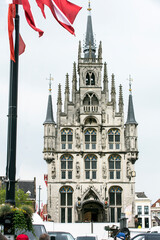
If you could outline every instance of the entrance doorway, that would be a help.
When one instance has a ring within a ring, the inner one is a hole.
[[[88,203],[83,204],[81,214],[82,212],[82,222],[103,222],[104,220],[104,210],[102,205],[100,204],[102,203],[95,202],[89,201],[91,202],[86,202]]]

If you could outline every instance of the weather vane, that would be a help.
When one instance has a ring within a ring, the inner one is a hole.
[[[129,90],[131,94],[132,92],[132,84],[133,78],[132,80],[131,75],[129,75],[129,79],[127,79],[129,82]]]
[[[90,12],[92,10],[90,6],[90,0],[88,2],[88,9],[86,9]]]
[[[49,80],[49,90],[50,94],[52,90],[52,85],[51,87],[52,83],[51,81],[53,81],[53,78],[52,78],[50,73],[50,78],[49,79],[47,78],[46,80]]]

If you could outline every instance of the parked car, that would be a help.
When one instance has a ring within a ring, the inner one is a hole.
[[[48,233],[49,235],[51,240],[75,240],[73,236],[68,232],[62,232],[58,231],[60,232],[56,231],[58,232],[50,231]]]
[[[28,231],[23,231],[25,230],[19,231],[18,232],[17,230],[16,235],[22,234],[26,234],[28,236],[29,240],[35,240],[39,239],[40,235],[44,233],[47,233],[44,225],[42,224],[33,224],[33,230],[34,228],[35,237],[32,232]]]
[[[142,234],[138,234],[138,235],[133,237],[133,238],[130,239],[133,240],[160,240],[160,234],[158,233],[146,233]]]
[[[97,235],[91,234],[93,235],[90,235],[86,234],[88,235],[78,236],[77,236],[76,240],[98,240],[98,239]]]

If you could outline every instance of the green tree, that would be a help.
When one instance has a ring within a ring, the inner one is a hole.
[[[18,189],[16,185],[15,198],[16,207],[19,207],[23,205],[28,205],[32,206],[32,202],[29,199],[29,195],[25,193],[22,189]],[[0,204],[4,204],[5,203],[6,191],[6,190],[3,186],[0,190]]]

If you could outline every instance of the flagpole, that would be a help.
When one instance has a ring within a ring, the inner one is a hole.
[[[8,203],[14,206],[15,206],[15,193],[16,173],[16,150],[17,130],[17,111],[18,91],[18,69],[19,49],[19,19],[18,10],[18,6],[16,3],[15,29],[15,62],[11,60],[10,65],[10,77],[9,94],[9,98],[8,119],[8,129],[7,150],[7,156],[6,177],[6,199],[5,203]]]

